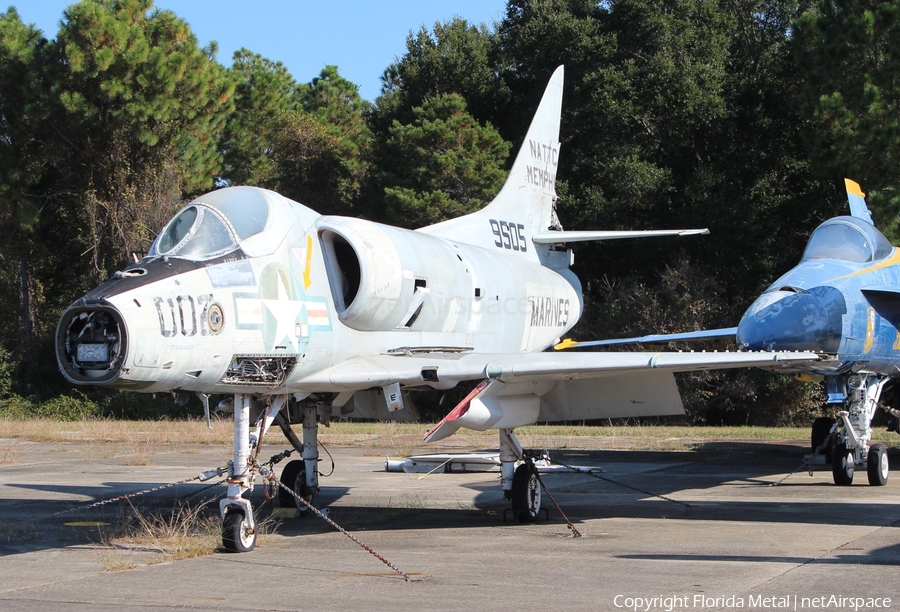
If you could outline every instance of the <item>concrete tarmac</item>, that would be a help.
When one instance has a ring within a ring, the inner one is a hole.
[[[711,444],[696,452],[550,451],[555,461],[603,469],[600,476],[641,490],[637,491],[583,474],[545,474],[542,481],[583,537],[575,539],[547,495],[548,520],[522,525],[506,522],[498,473],[436,473],[428,476],[384,471],[385,458],[362,448],[330,448],[336,466],[315,503],[329,509],[331,518],[410,577],[409,583],[371,554],[315,516],[281,519],[250,554],[216,554],[168,562],[152,543],[125,546],[116,538],[135,505],[145,516],[209,499],[211,509],[224,489],[194,482],[86,509],[97,501],[186,479],[227,461],[229,448],[201,447],[155,450],[149,461],[105,451],[103,445],[47,444],[0,440],[0,447],[12,448],[0,468],[0,610],[357,610],[395,612],[402,610],[847,610],[900,609],[900,472],[894,470],[886,487],[868,486],[865,472],[858,472],[852,487],[833,486],[830,470],[795,473],[778,486],[771,486],[800,465],[804,449],[798,444]],[[258,485],[251,496],[260,516],[270,515],[274,506]],[[322,472],[331,472],[331,461],[323,452]]]

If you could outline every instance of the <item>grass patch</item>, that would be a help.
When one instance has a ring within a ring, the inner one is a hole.
[[[121,547],[125,546],[135,548],[142,551],[156,553],[150,562],[161,562],[193,558],[213,554],[221,543],[222,523],[218,513],[210,510],[208,502],[193,506],[181,503],[169,510],[152,512],[142,511],[130,504],[130,511],[120,523],[120,534],[113,536],[109,539],[110,544]]]
[[[11,464],[16,463],[24,447],[21,440],[13,440],[10,442],[5,442],[0,445],[0,464]]]
[[[12,419],[0,419],[0,430],[7,439],[52,443],[84,443],[94,457],[112,454],[123,457],[128,465],[147,465],[163,447],[175,452],[188,451],[190,446],[215,445],[227,447],[232,444],[233,425],[230,419],[219,418],[212,420],[212,429],[208,429],[202,419],[135,421],[94,418],[77,421],[61,421],[44,418]],[[708,426],[629,425],[535,425],[517,428],[515,433],[526,448],[589,450],[690,450],[711,442],[734,441],[806,444],[811,432],[807,427]],[[400,456],[418,453],[452,452],[462,449],[497,448],[498,440],[497,431],[477,432],[464,429],[437,444],[425,445],[421,438],[434,424],[420,423],[333,421],[330,427],[319,427],[319,440],[325,445],[363,448],[366,454]],[[885,442],[890,448],[900,448],[900,437],[876,428],[873,439]],[[275,446],[285,443],[277,428],[266,437],[265,444]]]

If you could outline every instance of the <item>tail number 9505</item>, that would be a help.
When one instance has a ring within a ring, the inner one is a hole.
[[[494,243],[496,247],[523,252],[527,252],[527,242],[524,233],[524,225],[490,219],[490,223],[492,232],[496,238]]]

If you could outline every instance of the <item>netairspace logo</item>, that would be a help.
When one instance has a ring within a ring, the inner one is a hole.
[[[880,597],[850,597],[835,595],[812,597],[794,595],[782,596],[751,595],[745,596],[709,596],[701,594],[678,596],[635,597],[620,595],[614,597],[613,603],[616,608],[636,612],[648,612],[658,610],[669,612],[685,609],[724,609],[805,610],[825,610],[848,611],[891,609],[892,598]]]

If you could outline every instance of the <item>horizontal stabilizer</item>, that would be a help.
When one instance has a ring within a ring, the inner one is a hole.
[[[657,344],[676,341],[694,341],[713,340],[734,339],[737,331],[736,327],[724,328],[672,334],[661,334],[627,338],[580,342],[569,339],[565,339],[554,347],[555,350],[562,350],[574,348],[582,348],[628,344]]]
[[[599,241],[619,239],[667,236],[709,235],[709,229],[703,229],[655,230],[615,231],[550,231],[534,234],[532,241],[537,244],[555,244],[572,242]]]

